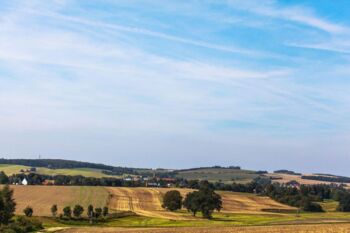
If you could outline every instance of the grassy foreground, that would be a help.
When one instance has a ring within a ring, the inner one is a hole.
[[[128,227],[126,228],[135,227],[139,228],[141,227],[145,228],[160,227],[209,227],[258,226],[281,225],[317,224],[334,223],[350,223],[350,214],[334,212],[335,213],[301,213],[300,215],[292,214],[275,214],[269,213],[263,214],[219,213],[215,213],[212,220],[207,220],[199,218],[192,220],[175,220],[142,216],[136,215],[107,220],[103,222],[96,223],[95,226],[104,227]],[[45,228],[62,227],[68,227],[87,226],[91,227],[87,220],[82,221],[76,220],[64,221],[46,217],[38,217],[43,223]]]
[[[321,225],[313,225],[275,226],[249,227],[223,227],[219,228],[213,227],[203,227],[195,228],[191,227],[175,228],[134,228],[130,228],[126,230],[125,228],[94,228],[96,227],[88,228],[78,228],[64,229],[58,232],[63,233],[113,233],[123,232],[134,233],[186,233],[190,232],[197,233],[346,233],[350,232],[350,224],[323,224]]]

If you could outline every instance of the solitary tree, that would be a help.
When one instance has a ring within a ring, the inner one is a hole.
[[[179,191],[175,190],[171,190],[171,191],[166,192],[163,198],[163,202],[162,207],[171,211],[175,211],[176,210],[181,209],[182,203],[182,197]]]
[[[52,204],[51,210],[52,216],[55,217],[57,216],[57,213],[58,209],[56,204],[54,204],[53,206]]]
[[[13,198],[13,190],[10,189],[9,185],[6,185],[2,190],[0,193],[0,223],[4,224],[8,224],[10,220],[14,215],[16,204]]]
[[[106,206],[104,207],[103,208],[102,215],[105,217],[108,215],[109,211],[108,207]]]
[[[71,218],[72,214],[71,207],[69,206],[67,206],[63,208],[63,215],[66,217]]]
[[[350,212],[350,193],[345,192],[341,194],[338,199],[339,199],[339,204],[337,208],[338,211],[345,212]]]
[[[82,214],[84,210],[84,208],[80,205],[75,205],[73,209],[73,214],[76,218],[80,218],[80,217]]]
[[[88,205],[87,214],[89,218],[90,223],[94,222],[93,221],[94,213],[94,209],[92,205],[90,203],[89,207]]]
[[[7,175],[2,171],[0,171],[0,184],[8,184],[9,183],[9,179]]]
[[[32,217],[33,213],[33,209],[29,206],[27,206],[23,211],[26,216],[28,217]]]

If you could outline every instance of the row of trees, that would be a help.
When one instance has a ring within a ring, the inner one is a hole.
[[[199,212],[201,212],[203,217],[209,219],[212,217],[212,214],[215,210],[220,211],[222,207],[222,203],[221,196],[214,191],[208,182],[202,182],[200,187],[198,191],[194,191],[187,194],[184,200],[179,191],[175,190],[169,191],[164,195],[163,199],[163,203],[162,207],[170,211],[174,211],[178,210],[182,208],[182,206],[185,208],[195,216]]]
[[[60,219],[64,219],[64,218],[68,219],[72,219],[72,217],[76,218],[77,219],[81,219],[83,214],[85,210],[83,206],[82,206],[78,204],[73,207],[73,209],[69,206],[65,206],[62,210],[62,212],[59,216]],[[107,217],[109,213],[109,210],[107,206],[106,206],[102,208],[99,207],[95,208],[90,204],[87,209],[87,217],[89,218],[90,222],[92,222],[101,218],[102,217]],[[53,217],[57,217],[58,215],[58,208],[56,204],[53,204],[51,208],[51,212]]]

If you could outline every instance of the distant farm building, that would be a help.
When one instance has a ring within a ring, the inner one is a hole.
[[[28,185],[28,182],[26,178],[24,178],[21,183],[23,185]]]

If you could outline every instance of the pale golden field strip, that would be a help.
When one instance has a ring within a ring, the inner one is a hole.
[[[86,209],[89,204],[92,204],[96,207],[102,207],[106,205],[108,200],[109,194],[107,190],[103,187],[99,187],[71,186],[10,186],[14,191],[14,198],[17,204],[16,209],[16,214],[23,214],[23,209],[27,206],[31,206],[34,210],[34,216],[51,216],[50,208],[53,204],[57,204],[60,212],[61,212],[64,207],[68,205],[73,207],[75,204],[79,204],[85,207]]]
[[[122,232],[129,233],[350,233],[350,224],[322,224],[318,225],[298,225],[276,226],[269,226],[247,227],[203,227],[193,227],[161,228],[98,228],[94,227],[84,228],[73,228],[60,231],[58,232],[63,233],[118,233]]]
[[[179,213],[173,213],[165,210],[161,207],[162,197],[167,191],[175,189],[161,188],[138,188],[116,187],[109,187],[108,189],[111,194],[111,198],[109,203],[109,207],[114,210],[132,211],[140,215],[155,217],[174,219],[187,219],[191,216],[180,215]],[[257,195],[229,192],[217,192],[222,196],[223,206],[222,212],[237,213],[258,213],[265,209],[295,210],[294,208],[276,202],[267,197],[255,196]],[[194,190],[189,189],[177,189],[184,198],[187,193]]]

